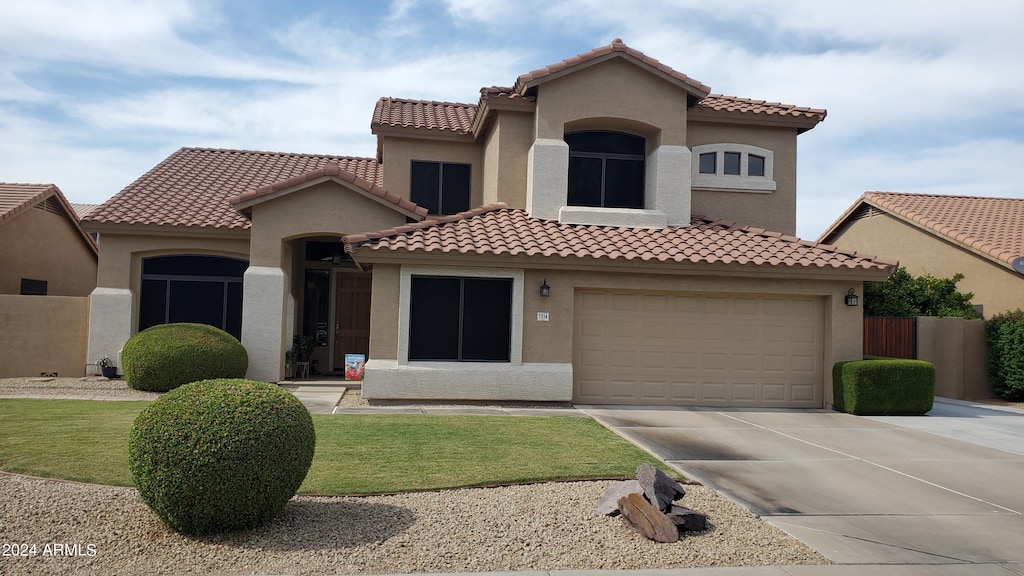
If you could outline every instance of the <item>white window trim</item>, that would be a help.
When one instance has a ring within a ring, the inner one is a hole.
[[[511,338],[510,361],[497,363],[483,363],[516,366],[522,366],[522,347],[524,284],[524,271],[520,269],[478,268],[463,268],[443,266],[411,266],[403,265],[400,274],[400,300],[398,346],[398,365],[403,366],[415,366],[450,369],[460,366],[465,367],[465,362],[408,361],[411,293],[411,280],[413,276],[439,276],[462,277],[511,278],[513,282],[511,309]]]
[[[761,193],[770,193],[776,190],[773,167],[774,163],[774,151],[751,145],[732,143],[718,143],[692,147],[691,167],[693,178],[693,189],[700,189]],[[724,152],[739,152],[741,156],[740,175],[724,175]],[[748,176],[749,155],[762,156],[765,160],[765,176]],[[716,174],[704,174],[699,171],[700,156],[707,153],[716,153]]]

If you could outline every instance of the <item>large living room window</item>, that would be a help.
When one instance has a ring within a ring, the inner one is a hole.
[[[410,198],[412,202],[427,209],[429,214],[449,215],[468,210],[470,206],[471,186],[471,164],[466,164],[412,160]]]
[[[565,134],[565,141],[569,146],[569,168],[568,205],[594,207],[644,209],[646,143],[644,138],[624,133],[607,131],[583,131]]]
[[[513,278],[439,276],[412,276],[411,281],[409,318],[409,360],[503,362],[510,362],[512,335],[512,308]]]
[[[242,296],[242,281],[249,262],[231,258],[201,255],[171,255],[146,258],[142,259],[142,278],[139,311],[139,331],[151,326],[168,323],[185,322],[208,324],[224,330],[237,338],[241,338]]]

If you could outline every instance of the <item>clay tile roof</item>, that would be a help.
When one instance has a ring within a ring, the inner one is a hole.
[[[649,229],[572,225],[564,225],[555,221],[530,218],[525,211],[507,208],[504,204],[493,204],[451,216],[441,217],[380,232],[345,237],[346,250],[353,253],[359,250],[555,256],[598,259],[750,265],[785,267],[876,270],[890,272],[896,268],[895,263],[755,228],[699,217],[694,218],[691,226]]]
[[[828,111],[821,109],[816,109],[760,100],[755,100],[717,94],[710,94],[697,104],[695,108],[719,111],[744,112],[749,113],[799,117],[817,119],[821,122],[826,116]]]
[[[100,204],[80,203],[72,203],[70,204],[76,215],[80,219],[95,209],[100,206]]]
[[[47,203],[47,210],[55,209],[63,212],[92,251],[96,254],[97,250],[95,242],[79,225],[79,219],[71,205],[57,186],[53,184],[36,184],[0,183],[0,224],[12,219],[25,210],[33,207],[43,202]],[[50,203],[55,202],[55,206]]]
[[[403,210],[408,213],[426,217],[428,210],[406,199],[398,196],[387,191],[382,187],[361,178],[354,173],[346,170],[336,163],[329,163],[324,166],[303,174],[294,176],[288,179],[264,186],[248,192],[228,198],[228,202],[233,206],[246,205],[263,197],[272,195],[277,192],[327,178],[335,178],[350,183],[368,195],[374,196]]]
[[[173,154],[85,217],[85,222],[161,225],[166,226],[195,226],[225,229],[249,229],[250,221],[233,208],[229,199],[296,177],[301,177],[330,164],[378,187],[382,184],[382,167],[375,159],[338,156],[197,148],[183,148]]]
[[[459,134],[469,134],[474,119],[477,112],[477,105],[457,103],[401,99],[384,97],[377,100],[370,128],[381,126],[422,128],[429,130],[448,131]]]
[[[920,227],[929,230],[971,250],[1010,265],[1014,259],[1024,256],[1024,198],[1001,198],[882,192],[866,192],[855,205],[866,202]]]
[[[54,184],[34,184],[0,183],[0,223],[12,219],[22,211],[43,201],[57,189]]]
[[[550,77],[559,75],[574,68],[587,65],[592,62],[611,55],[622,55],[653,69],[677,83],[689,92],[698,98],[706,96],[710,92],[710,88],[699,82],[645,54],[624,44],[621,39],[616,38],[608,45],[599,47],[592,50],[519,76],[515,82],[514,91],[522,95],[530,87],[542,82]]]

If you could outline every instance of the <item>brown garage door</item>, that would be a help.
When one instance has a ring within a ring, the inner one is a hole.
[[[822,298],[743,295],[577,291],[574,306],[574,401],[580,403],[609,404],[777,407],[822,407],[824,331],[824,302]]]

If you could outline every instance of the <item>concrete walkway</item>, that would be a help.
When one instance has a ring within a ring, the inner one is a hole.
[[[675,409],[579,407],[616,432],[652,452],[677,470],[719,491],[838,563],[852,565],[885,565],[885,574],[893,574],[894,565],[917,565],[920,574],[1024,574],[1024,455],[999,449],[1024,430],[1024,412],[939,401],[932,416],[912,418],[863,418],[829,411],[730,409]],[[851,573],[863,573],[865,566],[851,566]]]

